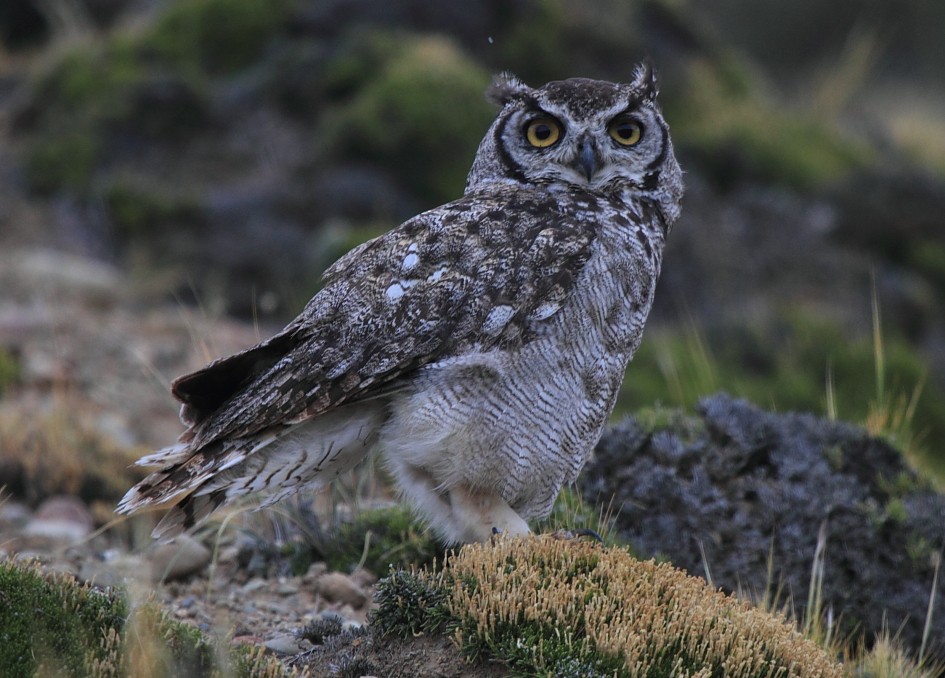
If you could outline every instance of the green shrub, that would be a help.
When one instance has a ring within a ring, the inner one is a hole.
[[[101,140],[90,131],[76,130],[37,138],[31,145],[27,153],[25,169],[27,180],[32,189],[41,193],[47,193],[63,188],[80,192],[87,187],[102,156]]]
[[[45,575],[33,566],[20,567],[9,563],[0,563],[0,663],[9,678],[34,676],[42,666],[45,674],[58,671],[71,675],[86,675],[90,662],[105,660],[108,654],[102,642],[110,629],[121,628],[128,613],[128,607],[123,598],[111,591],[101,591],[77,585],[65,575]]]
[[[229,74],[251,65],[261,54],[282,25],[291,6],[291,0],[176,0],[158,20],[143,42],[146,48],[185,71],[221,75]]]
[[[336,110],[322,132],[330,149],[336,153],[375,163],[393,172],[426,203],[435,205],[461,196],[467,174],[480,139],[491,122],[494,113],[482,95],[489,80],[488,74],[444,38],[420,37],[402,45],[385,65],[351,99]],[[359,71],[354,65],[347,78],[357,79]]]
[[[43,572],[36,566],[0,562],[0,666],[6,678],[29,678],[36,675],[91,676],[97,678],[146,675],[155,676],[211,676],[230,675],[239,677],[270,678],[299,675],[273,658],[264,656],[261,648],[227,648],[221,652],[194,626],[171,619],[160,607],[153,603],[140,604],[132,611],[123,596],[114,590],[101,590],[75,582],[70,576]]]
[[[2,395],[15,383],[19,376],[20,370],[19,363],[15,356],[5,349],[0,348],[0,395]]]
[[[392,566],[399,568],[429,564],[440,551],[433,539],[414,518],[408,509],[400,505],[389,508],[368,510],[359,513],[352,522],[342,523],[331,539],[323,556],[330,570],[349,571],[363,559],[362,566],[375,573],[386,573]]]
[[[202,210],[197,200],[188,198],[178,198],[163,194],[156,188],[142,189],[133,184],[120,181],[116,181],[105,190],[104,200],[113,224],[122,238],[131,239],[147,236],[158,230],[167,228],[171,225],[198,225],[202,220]]]
[[[729,58],[711,64],[699,62],[691,67],[686,85],[675,94],[664,97],[664,108],[673,130],[674,143],[681,153],[699,163],[715,183],[724,188],[746,180],[781,184],[800,189],[812,189],[833,181],[872,161],[874,154],[866,144],[843,135],[833,126],[804,113],[769,101],[736,60]]]
[[[119,116],[123,106],[122,93],[144,77],[145,72],[128,43],[123,41],[113,41],[102,45],[94,44],[77,46],[69,51],[42,76],[36,86],[35,100],[42,106],[41,115],[46,118],[68,114],[80,118],[113,118]]]

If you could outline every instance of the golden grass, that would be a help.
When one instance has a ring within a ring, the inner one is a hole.
[[[531,654],[538,670],[554,670],[547,658],[554,654],[554,646],[566,645],[571,656],[585,658],[603,657],[604,666],[616,666],[621,676],[764,676],[822,678],[843,676],[841,664],[801,634],[782,617],[763,612],[748,603],[709,588],[705,582],[667,564],[636,560],[621,548],[604,549],[586,542],[539,537],[522,540],[501,540],[491,545],[470,545],[448,558],[438,577],[449,589],[450,614],[466,621],[456,629],[456,639],[466,647],[472,642],[502,645],[502,634],[515,633],[528,644],[529,629],[541,629],[545,636],[536,638]]]
[[[60,494],[80,496],[87,500],[102,500],[110,504],[122,495],[126,488],[144,476],[132,463],[143,450],[124,445],[112,439],[96,422],[101,413],[80,394],[64,389],[47,398],[25,398],[0,403],[0,469],[5,477],[0,477],[0,483],[6,482],[11,492],[32,503]]]

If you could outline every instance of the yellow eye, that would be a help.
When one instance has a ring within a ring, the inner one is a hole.
[[[543,116],[534,119],[527,123],[525,130],[527,140],[533,147],[540,148],[545,148],[553,145],[559,140],[561,133],[561,127],[559,123],[551,117]]]
[[[611,137],[620,144],[626,146],[632,146],[638,143],[642,136],[643,129],[640,123],[630,117],[620,116],[612,121],[609,126],[608,131]]]

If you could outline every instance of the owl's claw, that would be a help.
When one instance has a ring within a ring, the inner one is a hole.
[[[494,546],[503,534],[503,532],[499,527],[493,526],[491,530],[491,534],[490,543]]]
[[[589,528],[581,528],[576,530],[560,529],[550,533],[552,538],[562,540],[571,540],[583,537],[589,537],[598,543],[603,543],[605,539],[596,531]]]

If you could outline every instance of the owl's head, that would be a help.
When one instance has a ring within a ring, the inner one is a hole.
[[[682,188],[681,173],[674,155],[668,127],[656,103],[657,91],[653,70],[647,65],[637,66],[631,83],[623,84],[579,78],[551,82],[539,88],[531,88],[510,74],[498,75],[487,92],[487,98],[501,107],[495,121],[481,144],[468,179],[467,192],[489,182],[501,181],[605,193],[628,191],[652,200],[661,207],[665,219],[671,224],[678,215]]]

